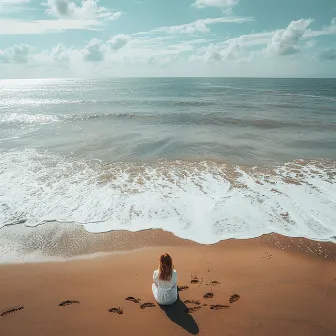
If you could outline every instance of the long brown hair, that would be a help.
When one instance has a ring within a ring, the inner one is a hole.
[[[161,255],[159,259],[159,269],[158,267],[159,275],[158,273],[159,280],[166,281],[167,281],[171,280],[173,271],[173,264],[171,256],[167,253],[165,253]]]

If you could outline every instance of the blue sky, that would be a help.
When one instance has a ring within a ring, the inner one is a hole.
[[[152,0],[0,0],[0,78],[82,77],[161,76],[212,76],[297,77],[336,77],[336,0]]]

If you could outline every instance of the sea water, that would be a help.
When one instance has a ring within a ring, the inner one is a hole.
[[[336,240],[336,79],[255,79],[233,78],[142,78],[101,80],[76,79],[0,80],[0,261],[19,259],[37,252],[25,247],[23,235],[29,230],[40,229],[49,230],[51,222],[55,234],[55,225],[72,222],[93,233],[121,230],[136,231],[153,228],[161,228],[180,237],[208,244],[231,238],[249,238],[272,232],[324,241]]]

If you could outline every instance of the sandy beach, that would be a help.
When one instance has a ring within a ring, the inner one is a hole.
[[[336,336],[336,0],[315,1],[183,0],[0,0],[0,336],[189,336]]]
[[[117,232],[109,234],[111,253],[98,256],[59,262],[0,265],[0,334],[5,336],[18,335],[184,335],[192,334],[211,335],[336,335],[335,313],[336,309],[336,244],[315,242],[299,238],[289,238],[271,234],[254,239],[224,241],[214,245],[201,245],[178,238],[166,232],[150,230],[136,233]],[[178,273],[179,301],[165,310],[156,303],[151,292],[152,274],[157,265],[157,257],[167,250],[173,257],[175,267]],[[126,243],[122,248],[113,248],[116,235]],[[103,250],[108,251],[107,239]]]

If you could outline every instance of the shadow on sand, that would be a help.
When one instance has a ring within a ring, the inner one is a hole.
[[[199,333],[199,329],[197,324],[193,317],[189,314],[186,312],[187,306],[178,298],[176,302],[174,304],[167,306],[160,305],[160,307],[166,314],[169,319],[184,329],[191,334],[195,335]]]

